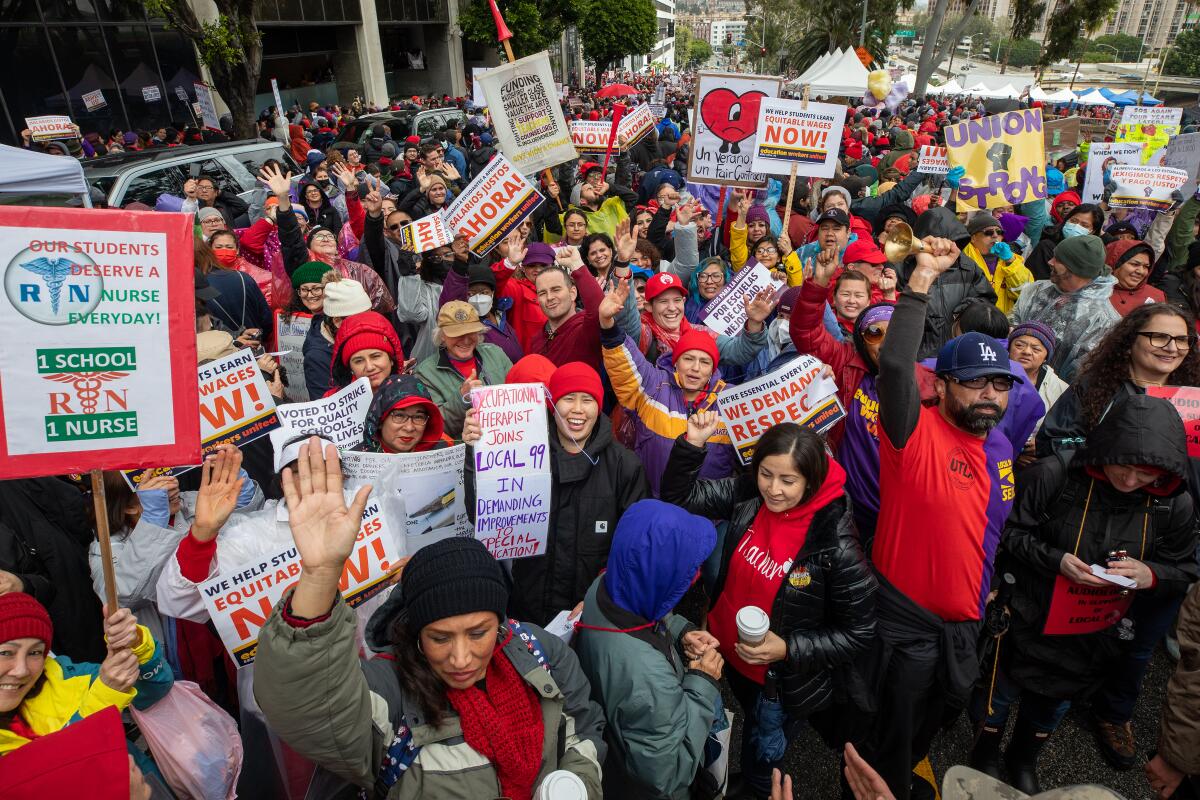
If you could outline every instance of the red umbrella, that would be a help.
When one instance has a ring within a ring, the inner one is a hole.
[[[606,86],[596,92],[596,97],[610,97],[631,96],[640,94],[639,90],[626,84],[617,83]]]

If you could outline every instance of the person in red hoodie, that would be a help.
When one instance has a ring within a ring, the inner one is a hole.
[[[1148,281],[1154,260],[1154,252],[1150,245],[1138,240],[1122,240],[1110,242],[1106,247],[1106,263],[1117,282],[1113,287],[1109,302],[1121,316],[1125,316],[1138,306],[1150,303],[1165,302],[1165,295],[1161,290],[1149,285]]]
[[[496,279],[496,296],[512,298],[512,307],[509,312],[509,322],[513,326],[524,353],[535,352],[533,345],[545,326],[547,319],[538,302],[537,293],[534,282],[541,270],[555,263],[555,251],[550,245],[538,242],[524,244],[519,236],[510,236],[507,242],[507,253],[504,259],[491,265]]]
[[[375,392],[364,422],[363,440],[355,449],[360,451],[390,453],[423,452],[447,447],[453,442],[444,434],[444,423],[440,410],[430,397],[428,389],[420,379],[412,375],[389,375]]]

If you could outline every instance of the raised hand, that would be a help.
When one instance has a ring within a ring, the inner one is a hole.
[[[382,197],[379,191],[376,189],[368,193],[362,200],[362,204],[369,216],[375,218],[381,216],[382,208]]]
[[[757,324],[760,330],[762,324],[769,316],[776,306],[775,290],[769,286],[757,292],[753,297],[743,297],[747,319],[747,327]]]
[[[614,234],[614,242],[616,249],[616,259],[627,264],[632,260],[636,253],[636,239],[630,232],[630,220],[627,216],[617,224]]]
[[[104,626],[104,637],[109,650],[116,650],[132,648],[140,644],[141,634],[137,626],[137,619],[128,608],[118,608],[115,613],[109,614],[107,604],[102,606],[105,615]]]
[[[812,279],[818,286],[828,287],[834,274],[840,265],[840,258],[837,248],[822,249],[817,253],[813,270]]]
[[[555,252],[555,263],[570,272],[584,265],[578,247],[574,246],[566,245],[558,248]]]
[[[506,240],[508,253],[507,258],[510,263],[514,265],[521,265],[527,253],[527,249],[524,238],[518,231],[516,231],[509,235]]]
[[[916,255],[916,267],[908,283],[914,292],[927,293],[935,280],[958,261],[960,253],[959,248],[952,240],[928,236],[922,240],[926,249]]]
[[[787,232],[782,232],[778,238],[777,242],[781,258],[785,257],[792,252],[793,248],[789,236]]]
[[[201,542],[212,541],[236,508],[239,494],[244,481],[239,475],[242,458],[241,450],[232,445],[224,445],[214,454],[208,457],[202,467],[201,485],[196,500],[195,514],[191,534]]]
[[[609,329],[614,325],[615,318],[624,306],[628,298],[630,289],[629,278],[621,278],[616,287],[605,295],[598,309],[599,320],[602,328]]]
[[[461,440],[464,444],[473,445],[479,441],[482,437],[481,427],[478,421],[478,416],[474,406],[466,412]]]
[[[889,298],[895,295],[898,282],[898,277],[894,269],[889,267],[882,270],[878,285],[881,292],[884,296]]]
[[[686,225],[690,224],[697,212],[697,203],[681,203],[675,208],[677,226]]]
[[[109,649],[108,654],[100,666],[99,679],[108,687],[118,692],[128,693],[137,682],[140,672],[138,660],[131,650],[127,648],[118,650]]]
[[[698,410],[687,418],[686,440],[695,447],[704,447],[706,443],[716,432],[720,427],[721,423],[718,413],[714,410]]]
[[[358,180],[353,171],[341,163],[335,163],[330,170],[343,186],[346,192],[349,193],[357,190],[358,186]]]
[[[473,368],[470,374],[461,385],[459,394],[461,398],[469,399],[472,390],[484,386],[483,382],[478,379],[476,371]]]

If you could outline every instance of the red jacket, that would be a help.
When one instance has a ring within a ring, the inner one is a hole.
[[[515,331],[524,353],[538,352],[532,349],[534,340],[543,328],[547,320],[538,303],[532,283],[523,278],[516,278],[513,270],[504,259],[493,264],[491,268],[497,281],[496,295],[511,298],[513,302],[512,307],[508,313],[508,321]]]
[[[525,352],[542,354],[558,367],[577,360],[594,368],[598,373],[603,371],[598,310],[605,294],[586,266],[579,266],[571,273],[585,310],[573,314],[548,338],[544,322],[530,341],[531,348]]]

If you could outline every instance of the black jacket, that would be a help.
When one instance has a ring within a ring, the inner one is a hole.
[[[341,230],[345,222],[337,208],[330,201],[328,193],[313,180],[306,176],[299,181],[297,189],[298,195],[298,205],[307,213],[309,218],[310,228],[319,225],[328,229],[336,235],[340,236]],[[322,203],[316,212],[308,206],[305,195],[309,185],[316,186],[321,193]]]
[[[805,568],[811,582],[798,588],[785,578],[769,612],[771,630],[787,642],[788,658],[775,666],[781,681],[780,699],[791,716],[803,718],[833,703],[852,699],[862,705],[867,701],[852,690],[853,682],[835,680],[835,672],[846,674],[865,655],[875,634],[875,594],[878,586],[860,545],[852,517],[849,498],[844,495],[815,513],[804,543],[794,559],[792,569]],[[763,504],[754,479],[750,474],[717,480],[697,480],[706,450],[691,445],[681,434],[672,449],[660,488],[660,498],[701,516],[729,520],[717,582],[711,596],[714,603],[721,594],[733,553]],[[853,697],[842,695],[848,689]]]
[[[543,625],[564,609],[573,609],[583,598],[591,584],[605,567],[618,520],[629,506],[651,496],[643,465],[636,455],[614,439],[610,419],[601,413],[583,453],[568,455],[559,443],[553,418],[549,419],[552,480],[548,546],[545,555],[518,559],[512,562],[513,587],[509,603],[509,616]],[[475,508],[473,459],[468,458],[466,481],[468,507],[473,518]]]
[[[1183,423],[1168,401],[1141,395],[1120,396],[1068,465],[1059,455],[1042,459],[1024,473],[1003,536],[996,572],[1010,572],[1016,579],[1009,604],[1012,625],[1000,648],[1009,674],[1022,687],[1055,698],[1069,698],[1096,685],[1123,645],[1112,629],[1084,635],[1042,635],[1063,555],[1071,552],[1087,564],[1105,565],[1108,552],[1121,549],[1149,566],[1157,579],[1154,587],[1137,591],[1164,597],[1182,597],[1197,576],[1193,500],[1186,490],[1189,468]],[[1143,489],[1125,494],[1087,470],[1108,465],[1144,465],[1166,470],[1168,484],[1154,494]]]
[[[222,190],[213,201],[212,206],[220,212],[228,229],[232,230],[236,228],[246,227],[249,223],[248,214],[249,205],[234,193]]]

